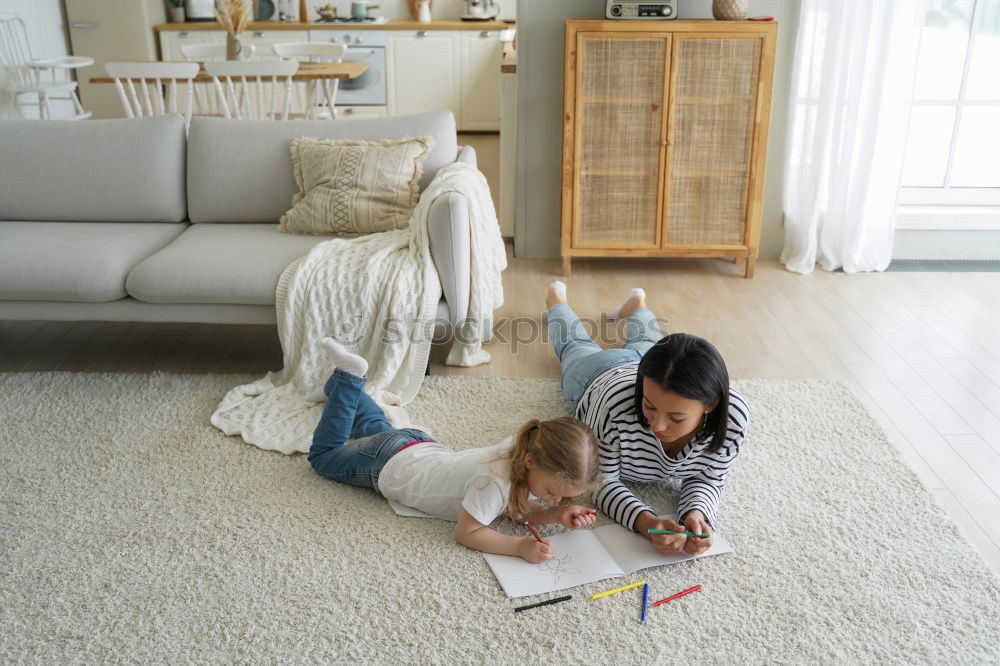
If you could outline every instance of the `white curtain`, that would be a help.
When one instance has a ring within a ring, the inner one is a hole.
[[[784,192],[785,241],[781,259],[788,270],[809,274],[817,263],[831,271],[842,267],[845,272],[884,271],[891,258],[896,200],[900,180],[920,34],[927,9],[927,0],[882,0],[845,2],[841,0],[803,0],[795,49],[790,101],[788,152],[786,158]]]

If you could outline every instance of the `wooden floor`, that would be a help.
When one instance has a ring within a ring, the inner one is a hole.
[[[755,280],[743,280],[740,267],[724,260],[593,260],[574,260],[572,277],[568,279],[570,301],[581,317],[593,319],[596,339],[607,347],[620,341],[617,329],[598,315],[621,301],[631,286],[644,287],[653,311],[669,320],[668,330],[693,332],[714,342],[725,355],[732,378],[830,378],[845,381],[867,405],[905,457],[982,554],[1000,572],[1000,308],[1000,277],[987,274],[908,274],[850,275],[817,272],[807,277],[788,273],[777,262],[759,262]],[[262,373],[281,367],[281,353],[274,327],[161,324],[22,322],[0,321],[0,372],[47,371],[214,373]],[[431,374],[558,377],[558,366],[541,326],[546,285],[560,275],[558,259],[512,259],[504,277],[506,302],[497,314],[495,339],[488,346],[493,362],[470,370],[443,366],[447,343],[436,344],[432,353]]]

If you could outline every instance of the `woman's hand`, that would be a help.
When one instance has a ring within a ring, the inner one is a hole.
[[[552,520],[558,523],[569,529],[577,529],[590,526],[594,524],[596,520],[596,510],[578,505],[559,506]]]
[[[533,538],[521,539],[517,547],[517,552],[519,556],[527,562],[535,564],[543,562],[552,558],[552,553],[549,541],[544,540],[540,542]]]
[[[684,547],[687,537],[681,534],[649,534],[647,533],[643,535],[650,539],[655,549],[659,552],[665,554],[675,554],[681,551]],[[652,525],[645,529],[655,529],[679,532],[685,531],[683,527],[674,521],[669,519],[659,519],[656,525]]]
[[[685,515],[684,522],[684,526],[685,530],[698,534],[708,534],[708,538],[692,537],[687,537],[683,547],[684,552],[692,556],[698,555],[706,551],[712,544],[712,539],[713,531],[702,512],[698,510],[692,510]]]

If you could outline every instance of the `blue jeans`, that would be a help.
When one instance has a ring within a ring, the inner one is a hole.
[[[564,396],[570,407],[574,410],[591,382],[606,371],[623,364],[638,361],[663,335],[657,324],[655,316],[648,308],[637,309],[627,319],[625,345],[619,349],[603,349],[590,338],[575,312],[567,305],[557,304],[548,311],[548,331],[561,367],[561,379]]]
[[[328,401],[314,434],[307,460],[320,475],[336,481],[352,485],[372,488],[378,491],[378,475],[389,459],[407,445],[416,442],[433,441],[427,434],[415,429],[395,429],[385,418],[384,411],[362,390],[366,380],[336,368],[324,387]]]

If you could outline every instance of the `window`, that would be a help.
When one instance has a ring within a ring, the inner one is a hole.
[[[901,228],[1000,228],[1000,76],[996,73],[1000,59],[1000,0],[930,0],[920,46],[899,201],[910,213],[922,209],[926,212],[937,211],[923,223],[912,224],[914,215],[901,215]],[[972,218],[970,224],[959,221],[963,216]]]

